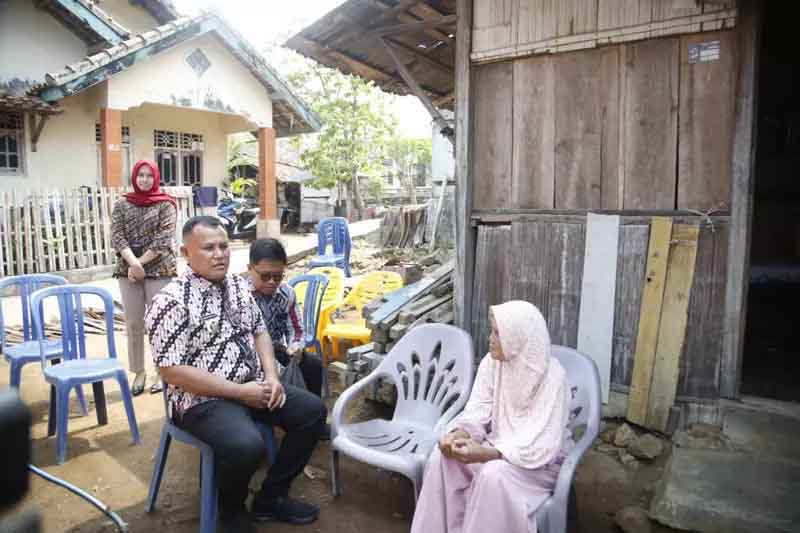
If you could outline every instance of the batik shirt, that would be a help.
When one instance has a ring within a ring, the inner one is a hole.
[[[248,278],[249,287],[265,321],[267,329],[273,342],[283,344],[286,348],[295,343],[302,343],[304,335],[301,312],[293,289],[288,284],[281,284],[272,296],[266,296],[256,291]]]
[[[235,275],[227,275],[220,283],[213,283],[199,276],[187,267],[184,273],[170,283],[155,296],[145,318],[155,364],[158,368],[184,365],[196,367],[236,383],[243,383],[264,378],[261,363],[255,348],[254,337],[266,331],[266,327],[245,280]],[[214,398],[195,395],[172,385],[167,386],[167,396],[171,413],[180,416],[192,407]]]
[[[157,257],[144,266],[146,278],[175,277],[177,266],[174,248],[177,216],[175,207],[169,202],[161,202],[145,207],[137,206],[122,198],[115,206],[112,214],[111,243],[116,253],[116,263],[113,275],[117,277],[128,277],[128,265],[121,255],[121,251],[130,247],[138,257],[149,249],[157,253]]]

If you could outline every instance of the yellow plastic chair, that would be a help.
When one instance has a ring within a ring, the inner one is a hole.
[[[330,315],[342,304],[344,296],[344,272],[338,267],[328,266],[330,267],[316,267],[307,272],[307,274],[320,274],[328,277],[328,285],[323,296],[316,337],[322,344],[322,333],[330,322]],[[307,283],[299,283],[294,288],[297,301],[302,308],[304,302]]]
[[[358,317],[355,321],[337,322],[335,316],[329,316],[330,322],[323,330],[322,339],[323,352],[329,353],[326,347],[326,343],[330,343],[333,360],[340,360],[338,345],[338,340],[350,340],[357,344],[364,344],[370,342],[371,336],[371,330],[367,328],[365,319],[360,316],[364,305],[386,294],[403,287],[403,279],[397,272],[378,271],[366,275],[363,279],[359,281],[346,297],[340,308],[351,308],[356,310]]]

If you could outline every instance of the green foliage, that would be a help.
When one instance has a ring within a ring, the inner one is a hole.
[[[425,174],[429,173],[432,160],[432,140],[429,138],[410,138],[398,137],[391,140],[388,146],[388,155],[394,161],[397,166],[397,173],[402,183],[412,183],[417,176],[420,168],[424,168]]]
[[[355,76],[349,76],[309,61],[303,61],[302,66],[296,69],[288,76],[288,80],[295,90],[322,119],[323,126],[317,137],[317,142],[302,153],[301,162],[306,169],[319,178],[317,186],[332,187],[351,182],[355,176],[370,178],[380,177],[384,171],[383,162],[387,156],[389,143],[397,126],[396,120],[387,109],[390,97],[377,88],[373,84]]]

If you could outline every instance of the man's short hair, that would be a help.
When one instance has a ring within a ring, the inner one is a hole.
[[[258,239],[252,243],[249,253],[250,264],[255,265],[263,260],[280,262],[285,265],[287,262],[287,254],[281,242],[273,238],[265,238],[263,239]]]
[[[200,226],[212,228],[217,228],[222,227],[222,224],[218,218],[212,216],[203,215],[192,217],[185,222],[182,229],[182,237],[185,242],[189,236],[193,231],[195,227]]]

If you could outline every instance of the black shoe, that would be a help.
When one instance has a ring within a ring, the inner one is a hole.
[[[277,521],[295,524],[308,524],[317,520],[320,510],[318,506],[298,500],[292,498],[288,497],[279,497],[261,501],[258,497],[254,499],[252,510],[253,518],[257,521]]]
[[[323,441],[330,441],[331,439],[331,428],[330,424],[325,424],[323,429],[320,435],[319,439]]]
[[[226,514],[225,513],[221,514],[219,521],[219,526],[218,531],[221,533],[256,533],[257,530],[250,517],[244,510]]]

